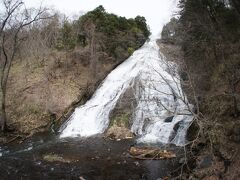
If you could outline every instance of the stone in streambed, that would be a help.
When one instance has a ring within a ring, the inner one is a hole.
[[[106,133],[106,137],[110,138],[111,139],[117,140],[122,139],[130,139],[134,137],[134,135],[130,130],[125,127],[121,127],[116,125],[111,126],[109,129],[108,129]]]
[[[43,158],[45,161],[52,162],[56,162],[69,163],[72,161],[65,159],[62,157],[56,154],[45,154],[44,156],[43,154]]]

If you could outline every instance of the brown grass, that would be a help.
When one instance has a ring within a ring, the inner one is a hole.
[[[115,64],[114,62],[102,63],[98,64],[98,75],[96,79],[92,80],[91,71],[86,63],[82,63],[90,60],[88,56],[71,56],[72,52],[52,52],[47,57],[39,58],[30,57],[23,60],[17,59],[11,68],[7,90],[7,113],[9,121],[8,124],[9,124],[22,133],[28,134],[33,132],[42,127],[47,127],[50,122],[50,114],[55,113],[59,117],[63,114],[64,110],[70,106],[74,102],[76,102],[83,92],[83,89],[91,83],[94,84],[105,76],[113,68]]]

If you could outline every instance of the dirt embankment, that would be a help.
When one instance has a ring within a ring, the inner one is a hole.
[[[64,117],[68,115],[73,108],[71,108],[79,103],[83,103],[91,96],[98,85],[106,76],[109,72],[122,62],[110,57],[106,54],[102,53],[98,54],[98,60],[95,71],[92,71],[89,61],[89,53],[82,50],[76,49],[73,51],[53,51],[48,54],[48,56],[42,57],[28,58],[23,60],[19,59],[16,60],[11,69],[7,89],[7,107],[8,125],[10,128],[15,130],[12,136],[22,136],[20,137],[30,136],[34,133],[54,129],[53,124],[60,124]],[[1,141],[6,142],[6,138],[1,138]]]

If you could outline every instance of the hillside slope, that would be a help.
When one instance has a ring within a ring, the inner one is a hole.
[[[37,24],[30,28],[27,33],[28,39],[22,45],[16,59],[11,68],[8,82],[7,93],[7,106],[8,126],[13,129],[15,134],[20,136],[31,135],[37,132],[46,130],[55,129],[54,125],[59,123],[60,117],[70,110],[72,106],[81,103],[91,96],[98,85],[111,70],[130,56],[133,52],[144,44],[150,34],[144,17],[138,16],[134,19],[128,19],[112,14],[107,13],[103,7],[100,6],[95,9],[78,18],[77,20],[70,21],[65,18],[61,22],[61,17],[58,13],[52,18],[43,23]],[[3,137],[2,141],[6,141]]]
[[[240,141],[240,46],[240,21],[239,6],[233,1],[226,1],[208,0],[204,1],[196,0],[189,0],[185,1],[181,1],[180,5],[182,8],[180,19],[172,19],[171,22],[164,27],[162,35],[162,42],[181,47],[183,55],[183,61],[181,61],[181,74],[184,86],[191,102],[196,106],[196,112],[198,116],[197,123],[190,128],[189,135],[191,140],[194,140],[189,152],[189,167],[192,167],[189,176],[184,176],[184,178],[207,179],[238,179],[240,172],[238,168],[240,161],[239,157]],[[193,82],[191,88],[188,87],[190,81]]]

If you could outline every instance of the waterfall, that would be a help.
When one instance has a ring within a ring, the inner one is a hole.
[[[61,127],[61,138],[68,137],[86,137],[101,133],[103,133],[107,128],[109,124],[109,113],[113,110],[119,99],[130,86],[134,83],[135,91],[135,96],[137,105],[134,111],[133,123],[131,129],[131,131],[135,133],[139,137],[137,141],[146,143],[151,142],[174,143],[177,145],[183,145],[185,142],[185,136],[188,127],[193,118],[190,112],[192,107],[188,102],[187,99],[182,90],[178,73],[178,68],[176,64],[167,60],[160,51],[155,38],[152,37],[150,41],[146,42],[143,47],[133,53],[133,55],[111,72],[106,78],[90,100],[86,102],[86,104],[77,108],[66,123]],[[172,0],[165,4],[169,6],[159,19],[163,26],[167,22],[169,21],[173,12],[176,11],[178,0]]]
[[[86,137],[101,133],[103,133],[107,128],[109,124],[109,114],[114,108],[117,102],[120,97],[132,83],[136,84],[135,94],[137,105],[134,114],[133,124],[130,130],[141,137],[137,140],[140,142],[158,142],[167,143],[171,142],[180,145],[185,144],[185,136],[188,125],[191,122],[192,118],[190,111],[191,105],[189,105],[186,97],[181,88],[180,79],[177,70],[177,65],[172,62],[168,62],[160,51],[155,39],[153,38],[141,48],[133,53],[133,55],[110,73],[106,78],[90,100],[86,102],[86,104],[75,109],[75,110],[67,122],[62,128],[60,137],[78,137],[76,136]]]

